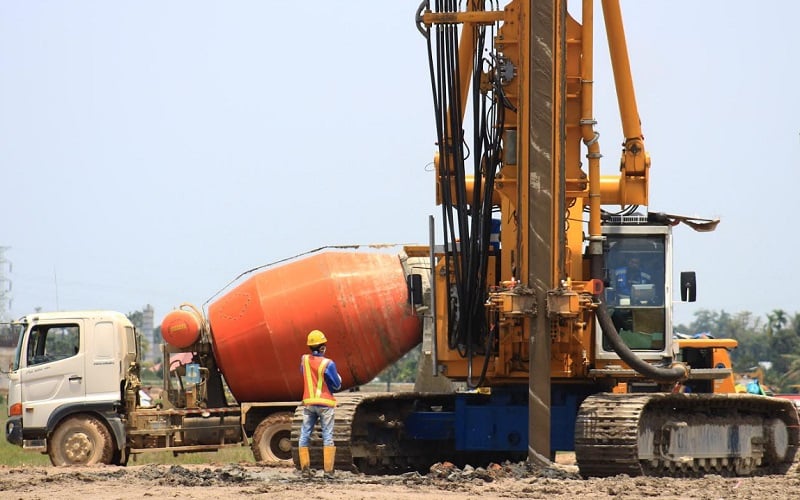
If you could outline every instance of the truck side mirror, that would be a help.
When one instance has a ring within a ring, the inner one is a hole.
[[[681,272],[680,278],[681,290],[681,300],[684,301],[692,302],[696,301],[696,275],[694,271],[690,271],[686,272]]]
[[[411,274],[406,277],[408,292],[408,303],[415,306],[423,304],[422,293],[422,279],[421,275],[417,274]]]

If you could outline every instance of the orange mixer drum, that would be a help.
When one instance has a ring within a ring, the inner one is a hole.
[[[408,302],[404,273],[398,256],[380,254],[328,252],[319,254],[255,274],[209,306],[208,317],[212,332],[216,359],[232,392],[239,402],[256,401],[296,401],[302,398],[303,389],[300,367],[301,355],[307,353],[306,338],[311,330],[320,329],[328,339],[326,355],[335,361],[345,388],[368,382],[421,341],[421,319],[413,314]]]

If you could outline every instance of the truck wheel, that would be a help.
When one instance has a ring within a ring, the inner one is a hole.
[[[48,443],[48,453],[53,465],[58,466],[92,465],[99,464],[111,464],[113,456],[113,441],[107,428],[95,418],[85,415],[69,417],[58,425]]]
[[[251,448],[256,461],[265,463],[292,466],[291,426],[292,413],[282,412],[270,415],[258,424],[253,435]]]

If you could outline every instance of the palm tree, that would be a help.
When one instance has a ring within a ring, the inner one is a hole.
[[[767,314],[767,320],[766,330],[767,334],[771,337],[775,333],[785,328],[788,322],[788,317],[785,311],[781,309],[774,309],[771,314]]]

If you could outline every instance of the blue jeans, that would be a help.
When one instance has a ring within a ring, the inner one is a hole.
[[[334,418],[335,408],[324,406],[305,406],[303,412],[303,421],[300,435],[298,443],[298,447],[306,447],[309,445],[311,434],[318,420],[321,422],[323,446],[333,446],[334,442],[333,438]]]

